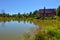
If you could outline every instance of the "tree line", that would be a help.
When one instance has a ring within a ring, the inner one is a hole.
[[[21,14],[20,12],[16,14],[13,14],[11,15],[4,12],[0,13],[0,17],[13,17],[24,18],[28,18],[28,17],[32,18],[36,18],[40,16],[40,13],[39,15],[38,10],[36,10],[33,12],[25,13]]]
[[[0,17],[12,17],[23,18],[40,18],[40,14],[39,14],[38,10],[34,10],[36,11],[32,12],[21,14],[20,12],[16,14],[11,15],[4,12],[3,11],[0,15]],[[60,17],[60,5],[56,10],[56,16]]]

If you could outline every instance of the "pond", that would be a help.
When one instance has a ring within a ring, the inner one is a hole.
[[[29,20],[28,22],[26,21],[19,21],[21,22],[15,21],[10,21],[8,22],[0,22],[0,40],[23,40],[21,39],[23,36],[24,35],[27,33],[31,34],[29,35],[33,34],[34,34],[34,33],[37,29],[36,25],[32,22],[31,24]]]
[[[0,40],[35,40],[33,39],[37,36],[36,35],[40,35],[40,36],[45,35],[44,31],[45,33],[45,29],[46,29],[50,30],[55,31],[51,29],[53,28],[59,28],[60,30],[60,21],[58,20],[17,20],[19,21],[15,20],[12,20],[8,21],[0,21]],[[46,35],[47,37],[49,36],[47,35]],[[57,29],[57,30],[58,30],[59,29]],[[35,33],[36,33],[37,34],[35,34]],[[60,33],[59,32],[59,34],[60,34]],[[38,36],[38,38],[39,38],[39,37]]]

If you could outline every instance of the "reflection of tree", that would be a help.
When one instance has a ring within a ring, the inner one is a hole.
[[[5,22],[2,22],[2,27],[5,27]]]
[[[24,25],[26,22],[26,20],[24,20]]]
[[[30,24],[32,24],[32,21],[30,21]]]
[[[19,19],[18,22],[19,23],[20,23]]]

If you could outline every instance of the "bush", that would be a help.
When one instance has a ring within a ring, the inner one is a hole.
[[[52,40],[52,39],[55,40],[60,40],[60,30],[57,28],[52,26],[48,26],[44,29],[47,30],[47,37],[51,39]]]

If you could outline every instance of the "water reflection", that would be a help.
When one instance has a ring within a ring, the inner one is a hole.
[[[20,38],[26,34],[26,33],[30,33],[28,34],[31,35],[36,31],[36,26],[32,21],[32,23],[29,21],[25,21],[27,20],[23,21],[22,20],[20,21],[14,21],[10,20],[12,21],[4,21],[2,22],[1,20],[0,25],[0,40],[22,40]],[[1,28],[4,27],[6,28]]]

